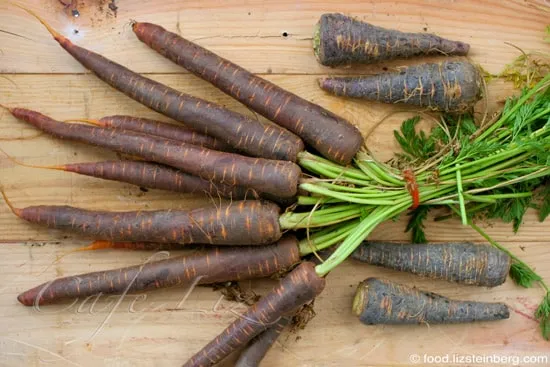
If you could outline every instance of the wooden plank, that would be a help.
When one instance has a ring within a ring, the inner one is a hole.
[[[323,12],[343,12],[380,26],[413,32],[432,32],[448,38],[466,41],[472,45],[471,58],[492,72],[496,72],[518,55],[518,51],[504,43],[512,43],[527,51],[544,49],[543,37],[548,18],[544,11],[536,7],[549,6],[542,0],[519,0],[503,2],[497,0],[429,1],[371,1],[367,2],[347,1],[330,2],[285,0],[276,2],[197,0],[188,1],[168,0],[161,3],[119,0],[116,19],[104,1],[80,1],[80,15],[77,19],[56,0],[26,0],[25,5],[38,12],[54,27],[77,44],[100,53],[141,73],[185,72],[180,68],[156,54],[136,39],[128,24],[130,19],[161,24],[170,31],[178,32],[187,37],[256,73],[276,73],[323,74],[329,72],[380,72],[382,67],[402,65],[402,61],[368,67],[334,71],[318,65],[312,53],[311,40],[314,25]],[[36,20],[16,7],[3,2],[0,6],[0,73],[70,73],[83,72],[83,68],[59,47]]]
[[[329,275],[326,289],[315,301],[316,316],[305,329],[294,333],[285,332],[267,356],[263,366],[310,366],[315,365],[394,366],[409,365],[409,355],[442,355],[446,354],[473,355],[523,356],[548,355],[548,344],[540,338],[536,322],[530,319],[542,295],[541,289],[521,289],[510,281],[490,290],[419,278],[415,276],[361,264],[349,260]],[[54,263],[61,254],[84,244],[66,242],[41,246],[21,243],[3,244],[1,262],[3,283],[0,307],[3,329],[0,335],[0,364],[9,366],[45,364],[91,366],[98,365],[121,366],[171,366],[180,364],[219,332],[244,309],[243,305],[220,300],[220,294],[204,287],[193,288],[185,302],[181,302],[188,288],[176,288],[149,292],[141,296],[129,294],[117,304],[120,298],[103,296],[93,303],[94,299],[44,307],[38,310],[17,304],[16,295],[22,291],[54,277],[130,265],[146,261],[153,254],[139,251],[101,251],[69,255]],[[356,286],[362,280],[371,276],[381,277],[456,298],[500,302],[505,302],[511,307],[511,318],[505,321],[452,326],[424,325],[404,327],[394,326],[366,326],[359,323],[349,311]],[[511,244],[509,249],[531,263],[540,265],[539,271],[546,279],[550,278],[550,268],[544,265],[550,251],[547,242],[529,243],[524,252]],[[263,294],[273,285],[274,281],[243,282],[242,287]]]

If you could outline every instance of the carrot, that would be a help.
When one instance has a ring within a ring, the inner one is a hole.
[[[281,280],[280,284],[254,304],[230,325],[226,329],[192,357],[183,365],[184,367],[197,366],[211,366],[220,361],[237,349],[245,345],[256,336],[277,322],[280,318],[289,314],[321,293],[325,286],[325,279],[316,275],[314,263],[303,262],[291,272]]]
[[[300,138],[288,131],[276,125],[264,123],[227,109],[222,106],[181,92],[133,72],[127,68],[91,51],[75,45],[67,38],[60,34],[52,28],[34,12],[19,5],[18,6],[33,16],[44,25],[56,41],[70,54],[85,67],[91,71],[103,81],[144,105],[177,121],[183,122],[197,131],[217,138],[234,148],[249,155],[266,158],[292,161],[296,161],[298,153],[304,150],[304,145]]]
[[[166,166],[149,162],[124,160],[122,161],[112,161],[81,163],[75,163],[51,166],[33,165],[20,162],[10,156],[1,149],[0,149],[13,163],[27,167],[64,171],[109,180],[128,183],[141,187],[185,193],[198,193],[216,197],[220,197],[238,199],[245,199],[247,196],[254,197],[254,192],[242,187],[215,183],[183,172]]]
[[[422,33],[407,33],[375,26],[338,13],[328,13],[322,15],[315,28],[313,46],[315,56],[322,65],[334,67],[333,66],[367,63],[374,63],[386,60],[433,54],[456,55],[467,55],[470,46],[462,42],[445,39],[432,34]]]
[[[215,248],[205,251],[118,269],[83,274],[56,279],[33,288],[22,293],[17,298],[19,302],[26,306],[50,304],[63,300],[79,297],[86,297],[99,294],[117,294],[191,284],[205,284],[265,277],[284,270],[300,261],[296,239],[292,236],[286,236],[274,244],[264,246]]]
[[[253,200],[232,202],[215,207],[206,207],[189,210],[168,210],[113,212],[88,210],[69,206],[50,206],[46,205],[17,208],[13,206],[6,196],[3,190],[0,190],[7,204],[15,215],[29,222],[60,230],[68,230],[100,240],[127,242],[150,242],[187,244],[192,243],[226,245],[255,245],[271,243],[279,239],[282,235],[279,223],[279,207],[271,202]]]
[[[434,293],[422,291],[385,280],[369,278],[359,284],[353,303],[353,311],[362,323],[369,325],[380,324],[442,324],[500,320],[509,318],[509,309],[504,303],[491,303],[453,300]]]
[[[403,103],[417,106],[426,107],[432,110],[461,113],[471,109],[481,97],[481,77],[476,67],[470,63],[462,61],[447,61],[439,63],[422,64],[405,68],[401,72],[379,74],[374,76],[358,77],[328,77],[319,79],[319,86],[324,90],[335,95],[355,98],[359,98],[387,103]]]
[[[281,197],[293,197],[296,193],[301,170],[295,163],[247,157],[236,154],[216,151],[172,140],[129,131],[60,122],[34,111],[20,108],[10,108],[9,111],[17,118],[27,122],[42,130],[54,136],[103,147],[142,158],[146,160],[165,164],[180,169],[185,172],[199,176],[206,180],[233,186],[240,186]]]
[[[490,245],[478,245],[470,243],[417,244],[397,244],[374,242],[365,242],[352,253],[352,258],[364,262],[397,270],[410,272],[421,276],[440,279],[472,285],[494,287],[504,283],[511,265],[511,259],[507,254]]]
[[[175,140],[215,150],[233,152],[232,148],[222,141],[211,136],[205,135],[183,126],[172,124],[150,119],[124,115],[113,115],[111,116],[106,116],[98,120],[88,119],[73,119],[68,121],[80,121],[85,122],[102,127],[133,131]]]
[[[255,367],[259,366],[261,361],[278,338],[281,333],[291,320],[291,317],[281,317],[276,323],[250,341],[250,342],[241,353],[234,367]]]
[[[264,79],[251,73],[239,66],[155,24],[137,22],[132,25],[136,36],[143,42],[161,54],[217,87],[221,90],[268,119],[294,132],[326,158],[339,163],[349,164],[362,145],[363,139],[359,131],[351,123],[327,110],[275,85]]]

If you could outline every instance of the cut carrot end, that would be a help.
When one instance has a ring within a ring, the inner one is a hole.
[[[355,296],[353,300],[352,308],[352,312],[357,316],[360,316],[365,307],[365,302],[367,301],[368,287],[365,283],[360,283],[357,289]]]
[[[0,186],[0,193],[2,196],[4,200],[10,209],[16,216],[21,217],[21,209],[14,207],[11,202],[8,198],[4,191],[3,187]]]
[[[54,29],[41,17],[33,11],[17,3],[12,2],[13,5],[23,10],[37,19],[58,42],[61,40],[65,40],[66,38]]]

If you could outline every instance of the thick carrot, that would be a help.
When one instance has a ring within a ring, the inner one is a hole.
[[[504,283],[511,265],[511,259],[507,254],[490,245],[478,245],[470,243],[417,244],[398,244],[375,242],[365,242],[352,253],[352,258],[371,264],[413,273],[422,276],[473,285],[493,287]]]
[[[279,239],[282,235],[279,223],[279,207],[271,202],[253,200],[232,202],[215,207],[206,207],[189,210],[168,210],[113,212],[88,210],[69,206],[50,206],[46,205],[17,208],[12,205],[2,190],[1,192],[6,202],[15,215],[29,222],[46,226],[50,228],[72,231],[100,240],[131,242],[188,243],[238,245],[255,245],[271,243]]]
[[[355,98],[359,98],[387,103],[402,103],[429,108],[433,110],[460,113],[471,109],[481,97],[481,76],[476,67],[469,62],[461,61],[444,61],[446,62],[425,64],[407,67],[399,72],[378,74],[374,76],[356,77],[328,77],[319,79],[319,86],[324,90],[335,95]]]
[[[236,154],[216,151],[172,140],[129,131],[60,122],[34,111],[20,108],[12,108],[8,110],[17,118],[23,120],[56,137],[82,142],[111,149],[136,156],[146,160],[165,164],[180,169],[185,172],[199,176],[206,180],[229,185],[241,186],[281,197],[293,197],[296,193],[301,170],[296,164],[289,162],[247,157]]]
[[[107,294],[120,294],[124,292],[134,292],[190,284],[205,284],[265,277],[275,274],[288,268],[300,261],[296,238],[292,236],[286,236],[274,244],[265,246],[215,248],[200,252],[124,268],[83,274],[60,278],[40,285],[24,292],[18,296],[19,302],[27,306],[49,304],[62,300],[79,297],[86,297],[102,293]]]
[[[391,59],[405,58],[422,55],[438,54],[451,55],[467,55],[470,46],[462,42],[445,39],[432,34],[422,33],[404,33],[396,30],[386,29],[369,24],[338,13],[328,13],[322,15],[315,28],[313,46],[315,55],[320,64],[327,66],[333,66],[367,63],[373,63]]]
[[[96,53],[75,45],[68,39],[53,29],[42,19],[32,11],[19,6],[40,21],[59,44],[80,63],[104,81],[133,99],[154,110],[173,119],[184,123],[197,131],[217,138],[234,148],[250,155],[264,158],[296,161],[298,153],[304,150],[303,142],[294,134],[276,125],[264,123],[227,109],[220,105],[183,93],[140,75]]]
[[[258,367],[260,363],[286,326],[291,322],[291,317],[281,317],[275,324],[254,338],[241,353],[234,367]]]
[[[88,119],[75,119],[70,121],[80,121],[90,123],[96,126],[134,131],[150,135],[158,136],[183,142],[211,149],[230,152],[234,151],[230,146],[214,137],[203,134],[189,128],[183,126],[150,119],[124,115],[113,115],[106,116],[98,120]]]
[[[490,303],[471,301],[463,301],[453,300],[440,295],[384,280],[369,277],[358,286],[353,303],[353,311],[362,323],[369,325],[380,324],[442,324],[500,320],[509,318],[509,309],[504,303]]]
[[[361,134],[351,123],[316,104],[310,102],[260,77],[256,76],[239,66],[155,24],[137,22],[133,24],[133,31],[141,41],[171,60],[212,84],[266,118],[296,133],[307,143],[327,158],[336,162],[346,164],[350,163],[364,141]]]
[[[237,349],[245,345],[256,336],[277,322],[281,317],[285,316],[311,300],[321,293],[325,286],[325,279],[316,275],[314,263],[303,262],[291,272],[281,280],[280,284],[262,298],[239,317],[219,335],[187,361],[183,366],[187,367],[194,366],[211,366],[220,361]]]

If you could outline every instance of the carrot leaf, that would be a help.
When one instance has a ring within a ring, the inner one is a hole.
[[[412,236],[412,243],[427,243],[427,239],[425,235],[424,227],[424,221],[426,220],[431,207],[427,205],[421,205],[409,214],[410,218],[407,224],[405,232],[411,232]]]
[[[535,317],[540,321],[540,325],[543,337],[547,340],[550,340],[550,292],[547,292],[541,303],[537,309],[535,313]]]

